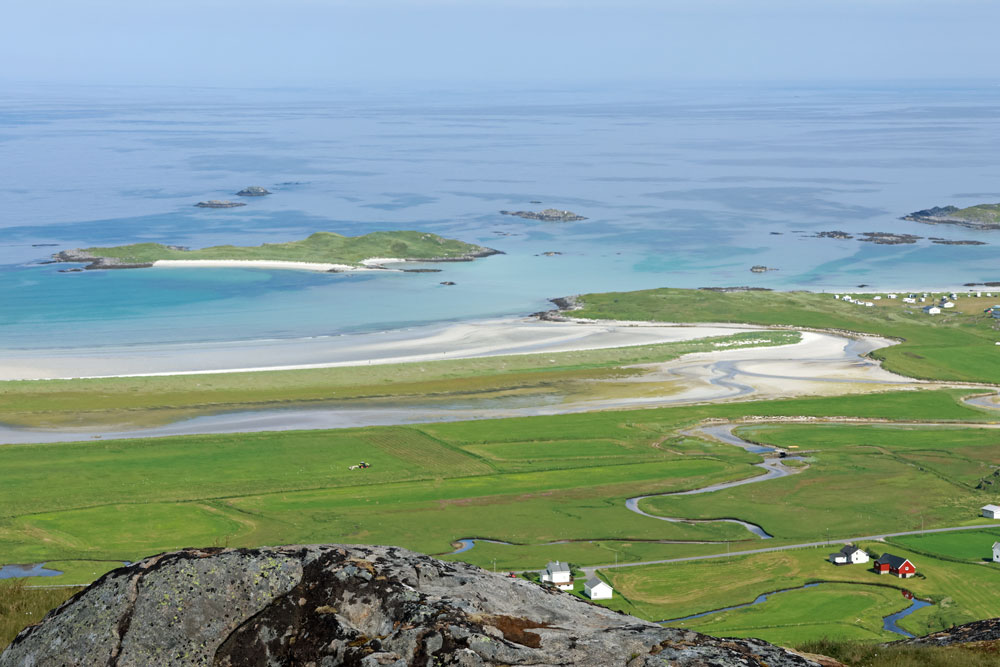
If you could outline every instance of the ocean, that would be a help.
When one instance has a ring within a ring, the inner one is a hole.
[[[659,86],[597,89],[363,90],[8,87],[0,97],[0,348],[28,350],[321,336],[525,314],[550,307],[546,299],[577,293],[662,287],[746,286],[823,291],[954,288],[965,282],[1000,281],[1000,233],[901,221],[899,217],[918,208],[1000,202],[1000,87],[968,85],[873,85]],[[323,274],[252,269],[157,269],[59,273],[69,265],[43,263],[55,250],[154,241],[194,247],[288,241],[322,230],[351,235],[394,229],[419,229],[488,246],[506,253],[472,262],[434,265],[441,273]],[[879,231],[987,242],[980,246],[935,245],[925,238],[906,246],[813,237],[818,231]],[[226,199],[246,185],[263,185],[275,193],[236,209],[197,209],[200,199]],[[547,223],[500,215],[499,210],[537,210],[548,207],[573,210],[587,221]],[[751,274],[753,264],[776,270]]]

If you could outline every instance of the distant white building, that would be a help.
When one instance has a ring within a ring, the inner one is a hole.
[[[890,299],[895,299],[897,298],[897,294],[893,293],[891,293],[886,296]]]
[[[546,571],[541,576],[542,583],[551,583],[561,590],[572,590],[574,585],[569,564],[556,561],[554,562],[549,562],[546,567]]]
[[[905,303],[911,304],[915,304],[916,303],[916,299],[914,298],[906,297],[901,300]]]
[[[936,315],[942,312],[940,308],[932,305],[933,306],[928,306],[923,308],[923,312],[929,315]]]
[[[945,301],[941,303],[942,307],[947,309],[955,307],[955,303],[951,301]]]
[[[883,298],[879,295],[877,295],[873,297],[873,300],[880,300]]]
[[[983,517],[993,519],[1000,519],[1000,506],[992,504],[988,504],[981,508],[981,513]]]
[[[612,599],[613,595],[613,590],[611,586],[595,576],[586,581],[584,587],[584,593],[592,600],[601,600]]]
[[[840,551],[830,554],[829,557],[830,562],[837,565],[860,564],[869,562],[870,558],[867,552],[853,545],[845,545]]]

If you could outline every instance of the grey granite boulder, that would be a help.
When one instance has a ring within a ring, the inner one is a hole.
[[[35,625],[23,631],[0,656],[1,667],[94,666],[132,667],[197,665],[236,666],[407,666],[592,665],[596,667],[701,666],[791,667],[818,664],[757,639],[716,639],[690,631],[664,628],[525,581],[500,576],[466,564],[444,562],[395,547],[323,545],[252,549],[187,550],[156,556],[109,573]]]

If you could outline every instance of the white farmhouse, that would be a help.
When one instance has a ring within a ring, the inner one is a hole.
[[[568,564],[556,561],[554,562],[549,562],[546,567],[546,571],[541,576],[542,583],[551,583],[561,590],[572,590],[574,585],[570,568]]]
[[[953,308],[955,307],[955,303],[951,301],[943,301],[941,305],[942,305],[942,307],[947,309],[949,308]]]
[[[992,547],[993,559],[994,562],[1000,562],[1000,542],[995,542]]]
[[[845,545],[840,551],[830,554],[829,559],[831,563],[838,565],[857,564],[869,563],[870,557],[867,552],[853,545]]]
[[[928,306],[923,308],[923,312],[929,315],[936,315],[941,313],[941,309],[936,306]]]
[[[612,599],[613,595],[613,590],[611,586],[595,576],[586,581],[584,587],[584,593],[592,600],[601,600]]]
[[[981,512],[983,517],[993,519],[1000,519],[1000,506],[992,504],[988,504],[981,508]]]
[[[908,297],[905,297],[901,300],[905,303],[911,304],[915,304],[917,299]]]
[[[896,299],[898,295],[894,293],[890,293],[886,296],[890,299]]]

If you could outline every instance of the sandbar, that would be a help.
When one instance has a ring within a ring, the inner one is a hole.
[[[382,332],[286,339],[129,346],[117,348],[79,348],[36,350],[0,350],[0,380],[69,379],[87,377],[122,377],[302,369],[442,360],[529,353],[571,351],[663,343],[729,335],[742,331],[762,331],[760,326],[715,324],[695,325],[646,324],[619,322],[583,323],[542,321],[527,318],[477,321],[425,326]]]
[[[363,261],[364,266],[357,266],[345,264],[303,262],[271,260],[248,260],[221,259],[217,260],[157,260],[151,264],[153,268],[246,268],[313,271],[318,272],[347,272],[385,270],[368,266],[369,259]]]

